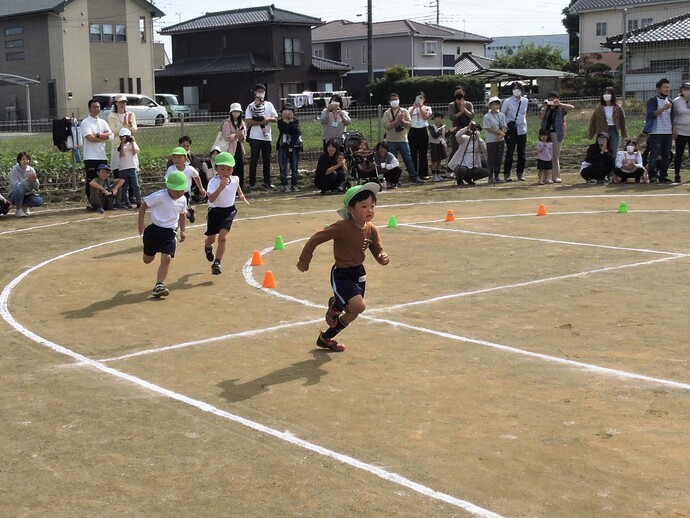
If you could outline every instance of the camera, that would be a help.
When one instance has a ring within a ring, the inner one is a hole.
[[[554,101],[551,101],[547,100],[546,99],[545,104],[549,106],[553,106],[554,105]]]
[[[470,122],[467,129],[468,132],[481,131],[482,129],[482,127],[478,124],[474,122]]]
[[[401,132],[405,129],[404,128],[403,124],[399,123],[397,124],[396,124],[394,128],[396,132]]]

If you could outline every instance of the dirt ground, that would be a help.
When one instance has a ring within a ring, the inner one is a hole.
[[[379,196],[376,221],[392,263],[384,268],[367,256],[367,311],[340,335],[348,350],[333,354],[314,346],[329,295],[330,245],[318,247],[309,273],[294,268],[305,238],[336,219],[341,197],[305,193],[254,196],[250,206],[239,205],[221,276],[212,276],[203,252],[204,217],[190,227],[167,276],[168,299],[151,299],[157,264],[143,265],[134,210],[95,215],[74,204],[51,205],[24,219],[0,218],[1,331],[0,516],[341,516],[690,517],[690,319],[685,305],[690,275],[690,247],[684,231],[690,210],[689,186],[584,186],[570,173],[562,186],[538,187],[531,182],[455,189],[447,182],[387,191]],[[278,280],[276,290],[259,289],[266,270]],[[263,251],[263,266],[248,266],[254,250]],[[287,244],[284,250],[272,250],[277,235]],[[628,213],[617,213],[621,201],[627,201]],[[535,216],[540,203],[549,214]],[[450,209],[456,221],[444,221]]]

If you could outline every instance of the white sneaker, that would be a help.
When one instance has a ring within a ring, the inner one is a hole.
[[[16,210],[15,216],[18,217],[27,217],[27,215],[23,208],[20,208]]]
[[[434,174],[432,180],[435,182],[440,182],[441,180],[440,176],[438,174]]]
[[[286,192],[290,192],[290,190],[289,186],[285,185],[283,186],[282,187],[282,191],[288,193]]]
[[[30,216],[31,214],[31,212],[29,208],[28,207],[24,209],[24,211],[26,215],[26,216]]]

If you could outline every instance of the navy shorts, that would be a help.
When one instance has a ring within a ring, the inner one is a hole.
[[[230,229],[234,219],[237,214],[237,211],[234,205],[229,207],[210,207],[207,214],[207,229],[205,233],[207,236],[219,234],[222,229]]]
[[[332,267],[331,272],[331,284],[335,297],[344,309],[348,301],[352,298],[358,295],[364,296],[366,284],[366,272],[363,264],[355,267],[343,268]]]
[[[175,257],[177,232],[175,229],[159,227],[153,223],[146,227],[143,235],[144,255],[150,256],[154,256],[158,253],[163,253]]]

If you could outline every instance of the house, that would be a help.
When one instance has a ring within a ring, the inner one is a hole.
[[[578,0],[569,9],[569,13],[579,15],[580,57],[586,57],[590,54],[601,54],[601,61],[615,70],[620,65],[619,52],[606,48],[602,49],[601,45],[610,36],[643,28],[661,21],[688,13],[688,0]]]
[[[40,82],[31,86],[30,105],[32,118],[55,118],[73,114],[81,119],[88,115],[87,102],[95,92],[108,91],[144,94],[152,97],[154,93],[153,56],[153,20],[165,14],[146,0],[6,0],[0,3],[0,35],[3,39],[3,73],[31,79]],[[28,109],[24,85],[4,85],[0,90],[0,107],[7,107],[16,100],[16,117],[20,120],[27,118]]]
[[[210,13],[163,29],[160,34],[172,37],[172,63],[155,73],[157,90],[179,95],[183,103],[191,106],[193,111],[226,112],[232,102],[250,103],[253,84],[261,83],[267,85],[267,98],[277,106],[283,97],[308,90],[340,89],[342,76],[349,70],[348,66],[335,60],[311,57],[312,27],[323,24],[320,19],[277,8],[271,5]]]
[[[491,42],[490,38],[434,24],[426,24],[408,20],[390,21],[372,23],[373,43],[372,51],[374,78],[380,78],[386,69],[392,65],[401,64],[408,68],[412,76],[454,74],[455,60],[465,52],[471,52],[477,55],[483,55],[485,44]],[[343,62],[349,65],[351,69],[344,78],[344,87],[355,97],[363,97],[368,77],[367,56],[368,52],[367,35],[367,23],[338,20],[315,27],[312,31],[312,53],[316,56]]]
[[[511,55],[512,53],[521,50],[525,44],[532,44],[538,47],[543,46],[550,46],[560,52],[563,59],[569,62],[569,38],[568,34],[549,34],[545,35],[537,35],[505,36],[493,37],[491,43],[486,44],[484,55],[488,58],[494,58],[498,55],[505,54]]]
[[[645,100],[656,93],[655,83],[662,77],[668,78],[674,91],[678,88],[682,82],[690,79],[690,11],[688,13],[658,22],[636,30],[610,37],[602,45],[610,51],[622,51],[625,40],[627,66],[624,81],[626,94],[639,100]]]

